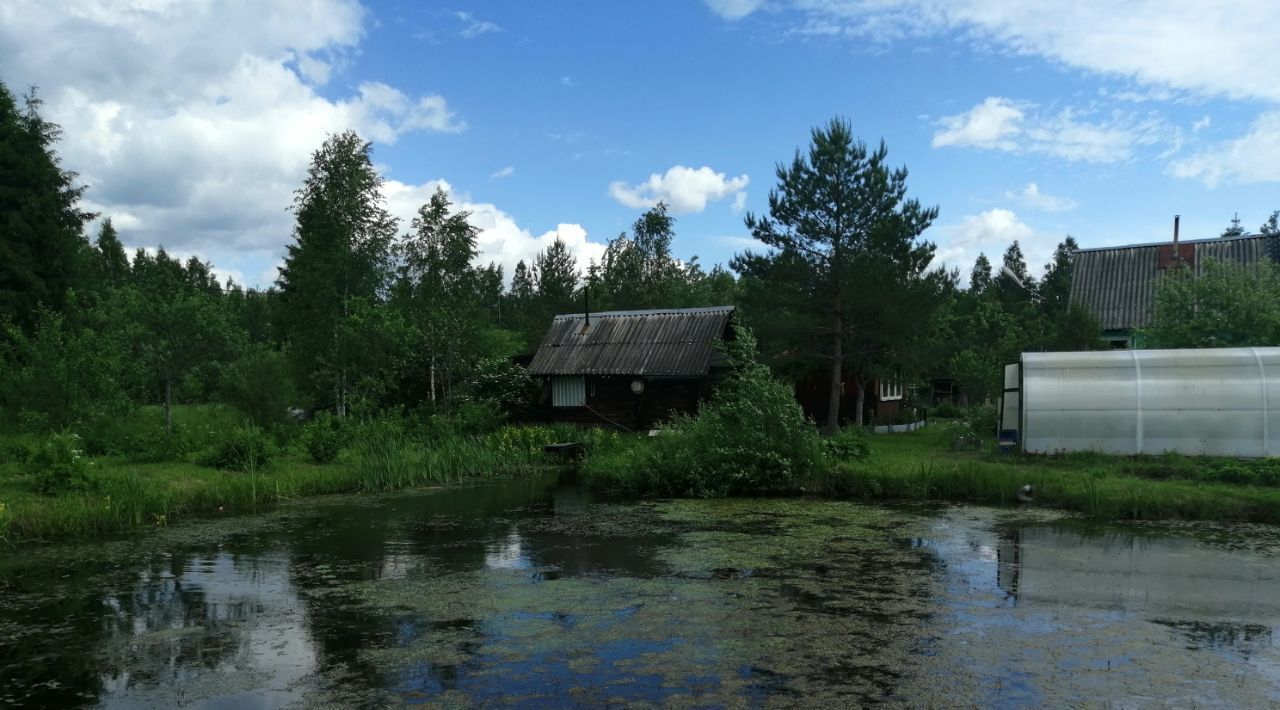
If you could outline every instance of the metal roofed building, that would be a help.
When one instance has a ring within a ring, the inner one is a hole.
[[[1086,308],[1098,319],[1105,340],[1114,348],[1132,348],[1134,332],[1151,324],[1157,288],[1170,269],[1181,262],[1187,264],[1197,276],[1202,274],[1206,260],[1250,266],[1268,259],[1280,263],[1280,238],[1254,234],[1240,237],[1193,240],[1083,249],[1074,252],[1071,301]]]
[[[544,393],[537,413],[541,418],[588,424],[604,424],[633,429],[644,428],[677,412],[694,412],[716,379],[723,358],[715,347],[718,341],[733,339],[732,306],[702,308],[613,311],[557,315],[529,365],[528,375],[544,381]]]

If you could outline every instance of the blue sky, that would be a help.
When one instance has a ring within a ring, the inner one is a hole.
[[[39,83],[50,117],[64,126],[63,161],[90,185],[89,205],[114,218],[127,245],[198,255],[243,283],[267,285],[290,237],[289,199],[325,134],[353,127],[372,140],[393,211],[406,217],[436,186],[445,186],[481,229],[485,256],[510,266],[559,237],[588,260],[658,198],[678,212],[676,255],[722,263],[747,245],[743,212],[765,210],[775,164],[806,144],[811,126],[844,116],[868,142],[887,141],[891,162],[908,166],[910,194],[942,210],[927,238],[938,243],[938,258],[967,272],[979,250],[994,256],[1019,238],[1035,271],[1068,232],[1085,247],[1166,239],[1179,212],[1185,238],[1216,236],[1235,212],[1253,230],[1280,204],[1280,62],[1262,28],[1280,26],[1280,3],[1257,0],[1235,2],[1052,0],[1031,4],[990,0],[674,0],[659,2],[452,3],[333,0],[186,2],[171,0],[0,1],[0,77],[13,88]]]

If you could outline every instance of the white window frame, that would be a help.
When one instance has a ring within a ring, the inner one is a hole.
[[[892,378],[882,379],[879,382],[879,400],[884,401],[901,400],[903,397],[903,391],[902,382],[900,377],[896,376]]]

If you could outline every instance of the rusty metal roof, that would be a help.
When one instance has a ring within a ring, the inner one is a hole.
[[[612,375],[666,377],[701,377],[708,373],[714,354],[714,342],[724,337],[734,308],[730,306],[704,308],[591,312],[589,328],[583,313],[557,315],[527,370],[533,376],[558,375]]]
[[[1160,267],[1160,248],[1169,246],[1171,242],[1077,250],[1073,255],[1073,276],[1071,290],[1071,301],[1087,308],[1099,321],[1102,329],[1123,331],[1145,327],[1151,324],[1157,287],[1169,271]],[[1279,254],[1280,237],[1250,236],[1184,241],[1180,245],[1194,248],[1194,258],[1190,261],[1197,277],[1203,273],[1206,260],[1250,266],[1268,258],[1269,254]]]

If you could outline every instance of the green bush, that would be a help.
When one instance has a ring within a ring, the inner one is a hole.
[[[346,444],[348,432],[342,420],[326,412],[319,412],[302,428],[301,443],[311,461],[317,464],[327,464],[333,462]]]
[[[628,438],[626,442],[610,449],[589,451],[582,472],[588,485],[616,494],[630,496],[718,497],[735,495],[770,494],[798,491],[807,479],[826,465],[821,442],[813,425],[804,416],[790,388],[772,378],[767,368],[755,362],[754,340],[743,330],[729,355],[736,369],[696,417],[678,417],[658,436],[651,439]]]
[[[182,425],[174,424],[171,431],[165,431],[164,426],[154,425],[135,434],[129,446],[129,459],[142,463],[158,463],[182,460],[199,448],[192,433]]]
[[[964,414],[962,409],[950,401],[943,401],[935,405],[930,411],[931,417],[941,419],[956,419],[961,418]]]
[[[257,425],[247,424],[242,426],[232,428],[224,432],[219,440],[199,457],[198,463],[204,466],[226,470],[249,471],[260,469],[268,465],[276,453],[276,446],[267,433]]]
[[[846,461],[863,459],[870,455],[869,437],[864,430],[853,428],[847,428],[842,430],[836,435],[822,440],[826,454],[834,461]]]
[[[530,378],[524,368],[505,358],[484,358],[475,365],[466,382],[465,389],[468,396],[476,401],[486,401],[494,403],[504,413],[517,415],[526,411],[535,403],[540,391],[540,385]]]
[[[501,426],[505,418],[505,414],[495,402],[484,400],[462,403],[448,419],[454,434],[464,436],[473,436],[491,433],[498,430]]]
[[[294,391],[292,385],[292,375],[284,353],[266,348],[256,348],[226,368],[222,379],[221,392],[223,400],[259,426],[272,426],[285,421]]]
[[[34,451],[30,461],[31,471],[41,492],[46,493],[55,493],[73,490],[83,490],[91,487],[90,464],[81,447],[80,437],[71,433],[56,433],[48,436]]]

